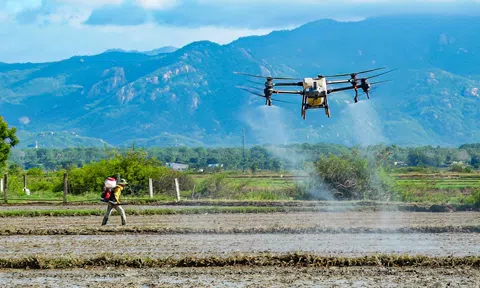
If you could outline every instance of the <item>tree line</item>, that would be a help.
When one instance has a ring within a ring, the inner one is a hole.
[[[207,167],[211,164],[222,164],[224,170],[243,170],[241,169],[279,171],[285,169],[301,169],[306,162],[316,162],[326,155],[342,155],[355,149],[361,151],[365,157],[372,157],[382,161],[383,165],[389,167],[400,166],[423,167],[448,167],[456,162],[476,169],[480,168],[480,143],[474,144],[466,144],[456,148],[424,146],[420,147],[403,147],[395,145],[385,145],[381,144],[365,147],[351,147],[335,144],[320,143],[316,144],[309,144],[305,143],[279,146],[256,146],[244,149],[240,148],[209,148],[199,147],[195,148],[181,147],[157,147],[136,149],[144,152],[164,165],[166,163],[179,163],[189,165],[189,169],[199,169]],[[9,166],[14,165],[26,170],[33,168],[40,168],[47,171],[54,171],[79,167],[102,160],[113,159],[115,153],[124,153],[135,148],[129,148],[118,149],[106,147],[101,148],[89,147],[77,147],[63,149],[43,148],[11,149],[9,157]]]

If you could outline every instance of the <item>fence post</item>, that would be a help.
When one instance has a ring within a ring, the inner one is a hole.
[[[150,198],[153,198],[153,183],[152,178],[149,178],[149,192]]]
[[[3,187],[4,182],[2,181],[4,181],[3,177],[1,178],[0,179],[0,193],[2,193],[3,195],[4,189],[4,185]]]
[[[118,185],[118,181],[119,182],[121,178],[120,179],[120,175],[118,172],[116,175],[116,181]]]
[[[8,173],[5,173],[4,178],[4,200],[5,204],[8,204]]]
[[[64,186],[64,191],[63,200],[63,204],[67,204],[67,200],[68,186],[68,174],[66,173],[64,173],[64,180],[63,178]]]
[[[179,185],[178,178],[175,178],[176,193],[177,195],[177,201],[180,201],[180,194]]]
[[[195,184],[193,185],[192,194],[192,201],[194,199],[195,191]]]
[[[25,173],[23,176],[24,187],[23,190],[26,194],[26,195],[30,195],[30,191],[27,188],[27,176]]]

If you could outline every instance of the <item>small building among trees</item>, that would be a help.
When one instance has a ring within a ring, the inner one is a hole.
[[[178,163],[166,163],[166,166],[174,170],[183,172],[184,171],[188,170],[189,166],[190,165]]]

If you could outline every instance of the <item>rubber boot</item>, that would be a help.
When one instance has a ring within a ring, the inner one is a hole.
[[[122,221],[122,225],[126,225],[126,219],[121,218],[123,219],[120,221]]]
[[[102,221],[102,226],[106,225],[108,220],[108,218],[104,217]]]

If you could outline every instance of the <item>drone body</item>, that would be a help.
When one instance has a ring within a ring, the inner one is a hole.
[[[380,76],[393,71],[393,70],[365,78],[357,78],[358,74],[366,73],[378,70],[385,69],[385,67],[373,69],[354,73],[326,76],[319,75],[314,78],[303,78],[303,80],[298,82],[283,82],[275,83],[274,80],[296,80],[296,78],[286,77],[267,77],[235,72],[233,73],[260,78],[266,78],[264,85],[263,94],[250,90],[258,88],[236,86],[237,87],[257,96],[265,98],[265,105],[272,106],[272,101],[287,103],[292,103],[284,101],[272,99],[273,94],[296,94],[302,96],[301,111],[302,118],[306,120],[306,110],[323,108],[329,119],[331,116],[328,102],[329,94],[353,89],[355,92],[354,102],[358,103],[358,90],[361,89],[366,95],[369,100],[370,98],[369,91],[372,85],[389,81],[390,80],[373,83],[369,83],[368,79]],[[277,86],[298,86],[304,88],[301,90],[277,90],[273,88]],[[350,79],[344,80],[336,80],[330,81],[326,78],[342,77],[343,76],[350,76]],[[343,84],[349,83],[351,86],[336,88],[329,88],[330,85]],[[258,84],[257,82],[252,82]]]
[[[327,115],[330,119],[330,114],[327,97],[328,93],[327,86],[327,82],[325,77],[319,77],[317,78],[304,78],[303,83],[304,93],[303,93],[301,114],[303,119],[307,118],[306,117],[306,110],[311,109],[315,109],[324,108]]]

